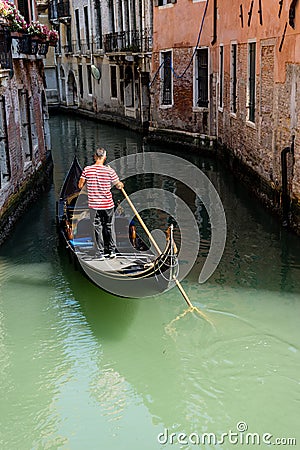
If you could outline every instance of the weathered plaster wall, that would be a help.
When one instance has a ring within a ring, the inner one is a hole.
[[[154,8],[154,36],[151,92],[152,96],[150,132],[157,135],[173,129],[184,132],[214,136],[220,144],[220,152],[228,152],[240,165],[247,174],[248,185],[251,185],[251,178],[256,180],[252,187],[258,190],[260,196],[265,198],[265,202],[279,211],[282,179],[281,152],[284,147],[290,146],[294,136],[294,159],[291,154],[288,158],[288,190],[293,203],[294,213],[300,206],[299,118],[300,112],[299,99],[300,73],[300,4],[297,3],[294,28],[289,23],[289,12],[290,2],[284,2],[279,15],[279,3],[268,0],[261,2],[262,7],[260,15],[258,1],[248,2],[217,0],[217,27],[216,41],[212,43],[213,35],[213,2],[209,3],[201,37],[198,47],[209,47],[209,104],[207,108],[196,109],[193,105],[194,73],[194,60],[183,78],[173,77],[174,103],[166,108],[161,106],[160,89],[160,74],[158,70],[160,62],[160,51],[173,50],[173,66],[176,73],[181,74],[186,68],[191,55],[196,45],[199,30],[206,2],[195,2],[187,0],[170,5]],[[248,121],[249,49],[249,42],[256,42],[255,113],[255,122]],[[237,43],[237,110],[234,115],[231,110],[231,43]],[[219,108],[220,76],[220,48],[222,44],[224,54],[223,91],[223,106]],[[238,165],[234,162],[234,168],[238,171]]]

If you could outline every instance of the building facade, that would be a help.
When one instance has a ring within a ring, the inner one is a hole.
[[[272,1],[251,0],[247,2],[211,0],[157,0],[154,7],[152,72],[150,84],[151,89],[150,133],[158,139],[182,140],[188,141],[197,148],[218,142],[218,151],[230,157],[232,167],[243,172],[243,176],[268,206],[282,214],[285,222],[290,221],[295,228],[300,228],[300,153],[299,131],[300,47],[300,2],[277,2],[276,7]]]
[[[45,179],[49,178],[49,171],[51,167],[49,154],[50,148],[50,136],[48,124],[48,113],[45,89],[45,82],[43,62],[45,51],[44,43],[38,41],[25,34],[12,32],[5,22],[0,27],[0,57],[1,61],[0,76],[0,244],[2,243],[21,214],[26,208],[30,201],[37,197],[38,193],[45,188]],[[27,14],[29,20],[34,20],[36,16],[36,10],[31,10],[33,4],[31,1],[24,9],[23,14],[25,18]]]
[[[133,128],[143,129],[148,126],[149,118],[149,93],[148,89],[150,68],[152,41],[152,0],[110,0],[106,1],[94,0],[74,0],[59,2],[50,0],[50,19],[53,24],[58,24],[60,36],[60,44],[57,48],[56,61],[59,84],[60,105],[76,109],[95,118],[105,119],[122,124],[127,124]]]

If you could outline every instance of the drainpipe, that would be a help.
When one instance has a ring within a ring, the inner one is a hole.
[[[211,45],[214,45],[217,41],[217,15],[218,11],[217,0],[214,0],[213,3],[213,38],[211,42]]]
[[[294,157],[294,141],[295,137],[293,134],[292,138],[292,142],[290,147],[285,147],[281,152],[281,161],[282,183],[282,198],[281,196],[282,204],[282,212],[283,226],[288,227],[289,225],[290,202],[290,199],[288,191],[288,185],[287,162],[287,156],[289,152]]]

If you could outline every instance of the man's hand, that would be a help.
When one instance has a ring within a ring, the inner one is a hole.
[[[116,189],[120,189],[124,188],[124,184],[120,181],[118,182],[115,184],[114,183],[114,187],[118,188]]]

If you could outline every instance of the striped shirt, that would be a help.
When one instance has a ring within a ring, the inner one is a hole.
[[[111,167],[102,165],[97,165],[95,164],[90,166],[86,166],[81,174],[81,178],[85,179],[87,187],[88,195],[88,207],[94,209],[109,209],[114,207],[114,204],[111,191],[111,187],[119,181],[119,179],[115,171]]]

